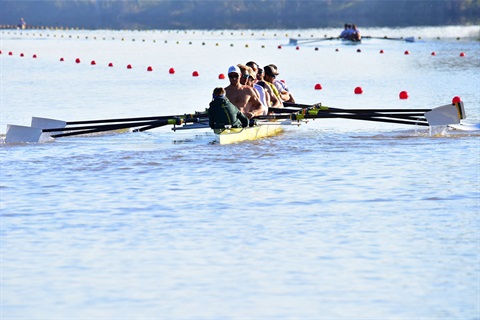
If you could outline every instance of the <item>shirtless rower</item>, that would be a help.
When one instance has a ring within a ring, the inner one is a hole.
[[[270,98],[270,102],[271,102],[269,107],[278,108],[279,108],[283,107],[283,103],[281,99],[275,94],[271,86],[264,79],[264,69],[260,67],[258,67],[257,72],[257,78],[256,84],[263,87]]]
[[[262,112],[260,115],[268,115],[268,107],[270,104],[270,99],[265,93],[264,89],[260,86],[256,87],[255,84],[256,74],[253,69],[249,66],[238,64],[238,66],[241,72],[240,83],[253,88],[255,93],[262,104]]]
[[[228,70],[228,74],[230,85],[225,88],[227,98],[242,112],[250,119],[263,113],[263,109],[262,104],[253,88],[240,83],[240,78],[241,74],[240,69],[236,66],[231,66]]]

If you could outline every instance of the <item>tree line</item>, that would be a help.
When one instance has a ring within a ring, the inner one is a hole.
[[[297,0],[132,0],[0,0],[0,25],[16,25],[22,16],[28,24],[36,26],[50,26],[77,27],[91,29],[236,29],[308,28],[342,27],[345,22],[355,23],[362,27],[391,27],[457,25],[480,25],[480,0]]]

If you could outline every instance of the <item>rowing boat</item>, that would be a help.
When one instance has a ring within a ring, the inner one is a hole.
[[[192,123],[181,123],[181,126],[174,125],[172,129],[174,131],[196,129],[204,129],[209,131],[213,131],[214,137],[213,142],[222,145],[237,143],[245,141],[252,141],[275,136],[283,132],[286,125],[300,125],[300,121],[287,120],[283,121],[267,120],[259,121],[255,121],[255,125],[243,128],[234,128],[210,129],[208,121],[204,121],[204,120]]]
[[[213,131],[216,141],[221,145],[261,139],[278,135],[288,125],[299,125],[306,122],[310,119],[329,119],[333,118],[380,122],[429,127],[447,126],[456,130],[471,131],[480,129],[480,125],[469,125],[461,122],[466,116],[463,103],[459,102],[430,109],[351,109],[332,108],[319,104],[309,105],[293,103],[285,103],[286,108],[270,108],[270,115],[254,117],[255,125],[245,128],[230,128]],[[68,121],[44,118],[33,117],[31,126],[8,125],[4,143],[38,143],[62,137],[131,131],[136,132],[141,132],[169,125],[173,126],[172,130],[197,129],[203,129],[211,131],[207,112],[196,112],[192,114],[114,119]]]
[[[255,126],[243,128],[216,129],[214,130],[216,142],[222,145],[230,144],[235,143],[246,141],[252,141],[268,137],[276,136],[277,135],[284,131],[282,123],[278,122],[272,122],[268,123],[264,123],[255,125]]]
[[[289,43],[284,46],[297,46],[307,44],[311,44],[323,41],[337,40],[341,40],[342,44],[353,45],[361,44],[362,42],[361,40],[355,41],[346,38],[338,37],[326,37],[322,38],[289,38]],[[404,38],[402,37],[396,38],[384,36],[385,37],[367,36],[362,36],[362,39],[368,39],[389,40],[393,40],[409,42],[415,42],[415,38],[413,36]]]

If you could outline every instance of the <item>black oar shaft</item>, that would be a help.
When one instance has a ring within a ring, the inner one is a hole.
[[[204,116],[208,113],[202,112],[203,113],[190,114],[163,116],[140,117],[136,118],[125,118],[109,119],[89,120],[73,121],[69,121],[65,124],[70,125],[77,125],[88,124],[105,123],[126,122],[147,121],[151,121],[169,119],[176,118],[180,118],[199,117]]]
[[[396,112],[400,113],[421,112],[425,112],[433,110],[431,109],[369,109],[350,109],[332,108],[325,106],[321,106],[321,104],[314,104],[310,105],[306,104],[298,104],[296,103],[284,102],[285,107],[301,108],[299,109],[308,108],[318,109],[327,112],[346,112],[350,113],[367,112]]]
[[[418,120],[413,119],[410,121],[406,119],[400,119],[382,118],[382,116],[377,116],[369,117],[356,115],[334,114],[325,114],[311,115],[305,114],[307,115],[299,115],[299,120],[304,119],[310,119],[333,118],[340,118],[356,120],[374,121],[379,122],[393,123],[402,124],[415,125],[428,126],[428,123],[424,121]]]
[[[178,119],[164,119],[162,120],[143,122],[127,123],[108,125],[96,126],[85,126],[79,130],[75,130],[71,131],[71,130],[75,128],[61,128],[65,131],[70,131],[65,133],[51,135],[55,138],[71,136],[103,132],[124,129],[141,126],[151,126],[155,125],[157,127],[170,124],[176,124]],[[44,129],[43,132],[52,132],[53,129]]]
[[[59,128],[54,128],[44,129],[41,131],[46,132],[70,131],[92,130],[95,129],[108,129],[112,128],[112,130],[126,128],[139,126],[152,124],[153,122],[169,120],[167,119],[163,120],[146,121],[140,122],[129,122],[112,124],[102,125],[100,124],[88,126],[67,127]]]
[[[142,132],[156,128],[169,124],[182,125],[180,124],[187,123],[192,123],[203,122],[207,121],[208,123],[208,118],[189,118],[183,119],[177,118],[177,122],[175,123],[169,122],[164,124],[162,123],[157,123],[159,124],[154,123],[134,130],[136,132]]]
[[[402,118],[398,119],[379,116],[366,116],[347,114],[322,113],[320,114],[294,114],[290,115],[288,114],[270,115],[257,117],[258,119],[273,120],[279,120],[290,119],[296,121],[296,120],[313,119],[320,119],[339,118],[357,120],[372,121],[381,122],[402,124],[413,125],[428,126],[428,123],[423,119],[412,119]]]

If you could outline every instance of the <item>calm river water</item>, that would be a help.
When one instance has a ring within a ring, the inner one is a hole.
[[[41,144],[0,144],[1,178],[0,319],[480,319],[480,150],[478,133],[448,131],[433,135],[426,129],[400,125],[329,119],[313,121],[270,139],[225,146],[210,143],[213,137],[206,131],[171,132],[170,128],[130,134],[64,138]],[[454,95],[463,98],[469,123],[480,123],[480,27],[363,29],[364,36],[417,37],[418,41],[367,39],[357,47],[326,40],[295,47],[286,45],[291,37],[311,38],[337,35],[340,30],[106,31],[60,30],[0,31],[1,103],[0,134],[4,136],[7,124],[29,125],[31,116],[76,120],[192,113],[207,108],[213,87],[228,85],[217,77],[231,65],[253,60],[264,66],[274,62],[299,103],[317,103],[339,108],[432,108],[450,103]],[[408,91],[408,100],[399,100],[399,91]],[[362,96],[352,93],[357,86],[364,88]],[[313,90],[318,82],[324,89]]]

